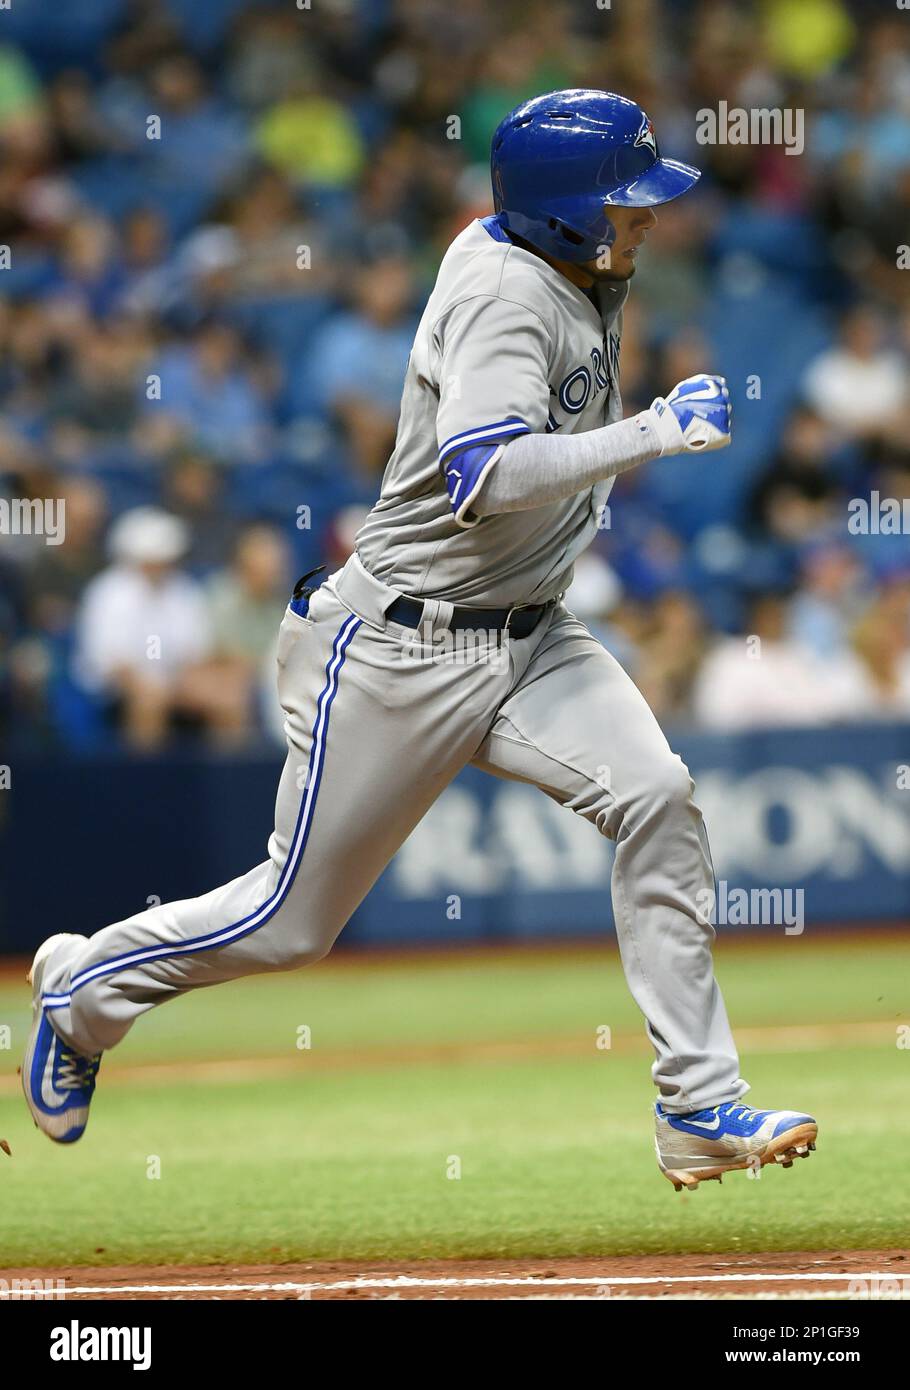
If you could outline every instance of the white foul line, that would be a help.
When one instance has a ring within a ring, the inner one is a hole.
[[[79,1294],[163,1294],[196,1292],[223,1293],[270,1292],[325,1292],[358,1289],[529,1287],[537,1288],[627,1286],[651,1286],[660,1284],[855,1281],[885,1280],[910,1284],[904,1277],[873,1271],[850,1273],[752,1273],[744,1274],[657,1276],[611,1276],[607,1273],[599,1277],[477,1276],[428,1278],[403,1275],[383,1278],[358,1275],[330,1282],[292,1282],[216,1284],[212,1283],[112,1285],[63,1287],[64,1296]],[[0,1301],[16,1296],[15,1292],[0,1292]]]

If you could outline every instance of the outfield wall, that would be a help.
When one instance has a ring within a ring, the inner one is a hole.
[[[93,931],[157,901],[196,895],[244,871],[265,856],[279,762],[271,755],[227,761],[222,757],[128,760],[112,756],[77,758],[23,753],[9,759],[11,785],[0,793],[0,953],[25,952],[52,930]],[[721,887],[719,906],[725,930],[798,933],[811,925],[877,921],[910,924],[910,725],[753,733],[729,738],[696,733],[670,736],[695,776]],[[609,886],[612,847],[590,827],[532,788],[493,779],[468,768],[446,792],[398,855],[346,930],[348,944],[523,938],[562,934],[596,936],[612,926]]]

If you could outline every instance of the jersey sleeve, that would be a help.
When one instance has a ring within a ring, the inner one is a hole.
[[[437,418],[439,460],[456,522],[466,528],[478,523],[469,508],[505,442],[519,434],[542,431],[546,426],[549,404],[548,365],[549,338],[543,322],[534,312],[520,304],[493,296],[478,296],[457,306],[435,327],[439,359],[439,403]]]

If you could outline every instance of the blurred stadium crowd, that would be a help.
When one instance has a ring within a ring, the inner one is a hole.
[[[670,459],[623,476],[612,493],[609,523],[580,569],[569,600],[634,674],[661,720],[718,727],[910,717],[910,534],[852,534],[849,499],[910,496],[910,269],[898,269],[898,247],[910,239],[910,13],[860,0],[615,0],[610,8],[573,0],[312,0],[311,6],[231,0],[88,0],[52,10],[47,0],[17,0],[0,18],[0,243],[11,249],[0,283],[0,491],[4,497],[66,499],[65,541],[0,534],[0,730],[30,744],[83,748],[114,738],[145,749],[172,738],[246,744],[276,730],[271,684],[274,633],[291,584],[305,567],[343,561],[390,452],[411,334],[445,246],[472,217],[489,212],[488,145],[493,126],[517,101],[540,91],[582,84],[631,94],[653,117],[662,149],[705,170],[698,194],[661,209],[626,312],[621,385],[628,414],[698,368],[725,372],[736,402],[734,447],[704,460]],[[695,113],[724,101],[743,108],[796,106],[806,112],[806,151],[797,157],[774,145],[697,144]],[[761,660],[749,660],[744,636],[761,637]]]

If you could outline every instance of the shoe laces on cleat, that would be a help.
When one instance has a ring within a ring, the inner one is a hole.
[[[749,1113],[749,1107],[732,1102],[726,1102],[715,1106],[692,1112],[687,1112],[678,1118],[689,1120],[697,1120],[710,1119],[717,1116],[723,1119],[736,1119],[743,1115]]]
[[[756,1110],[749,1106],[735,1101],[730,1101],[692,1113],[687,1113],[679,1118],[701,1122],[707,1122],[716,1117],[730,1124],[759,1122],[771,1112]]]
[[[101,1060],[101,1053],[88,1057],[66,1048],[61,1051],[56,1083],[61,1090],[81,1090],[93,1085]]]
[[[723,1118],[728,1118],[734,1120],[750,1113],[750,1107],[733,1102],[727,1102],[715,1108],[716,1113]]]

